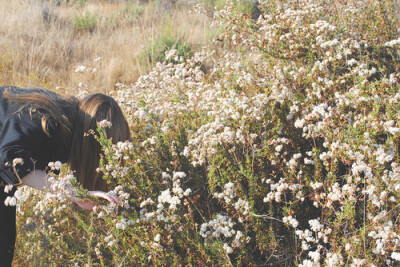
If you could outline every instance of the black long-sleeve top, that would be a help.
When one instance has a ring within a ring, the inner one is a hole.
[[[43,115],[42,113],[33,111],[28,108],[22,108],[21,104],[12,102],[4,97],[4,89],[12,87],[0,87],[0,179],[6,184],[18,184],[22,178],[35,169],[40,170],[45,170],[49,162],[61,161],[63,163],[67,162],[69,151],[62,142],[61,132],[56,125],[50,130],[51,136],[43,132],[41,119]],[[13,167],[13,160],[17,158],[22,158],[24,164],[18,164]],[[23,89],[13,87],[11,89],[23,91]],[[53,94],[53,92],[47,92]]]

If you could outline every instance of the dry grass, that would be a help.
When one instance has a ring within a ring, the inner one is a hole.
[[[77,1],[66,4],[57,5],[39,0],[33,1],[12,0],[0,2],[0,15],[2,19],[0,26],[0,76],[3,84],[15,84],[23,86],[30,86],[53,87],[60,86],[72,90],[87,84],[90,90],[105,91],[113,88],[116,82],[132,83],[141,75],[148,71],[149,66],[140,65],[136,59],[144,47],[158,36],[168,24],[178,39],[184,40],[194,48],[207,41],[210,20],[205,16],[189,14],[190,6],[165,10],[165,6],[159,6],[153,3],[142,5],[122,2],[118,3],[112,2],[90,1],[84,6],[77,5]],[[86,30],[78,27],[74,21],[77,16],[85,17],[86,13],[95,18],[95,29]],[[76,67],[81,65],[91,68],[97,68],[96,72],[75,72]],[[134,8],[141,9],[142,13],[135,18],[131,13]]]

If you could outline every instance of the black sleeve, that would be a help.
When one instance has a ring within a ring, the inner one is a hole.
[[[19,115],[14,115],[7,118],[3,123],[0,133],[0,178],[7,184],[17,184],[21,181],[17,177],[21,179],[36,168],[35,162],[32,156],[34,151],[44,145],[48,137],[42,129],[41,122],[39,119],[32,120],[30,116],[26,114],[21,114]],[[13,160],[20,157],[24,163],[13,166]],[[42,149],[46,149],[43,146]]]

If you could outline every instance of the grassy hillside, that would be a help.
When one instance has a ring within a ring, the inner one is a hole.
[[[20,230],[16,255],[16,266],[23,266],[31,262],[37,265],[120,266],[152,265],[157,266],[373,266],[398,265],[400,261],[399,193],[400,185],[399,54],[400,42],[395,7],[391,1],[321,1],[305,0],[293,1],[271,0],[261,2],[256,10],[244,2],[228,2],[214,17],[213,26],[223,30],[213,43],[186,57],[173,50],[166,53],[165,59],[131,85],[120,83],[113,94],[125,111],[132,131],[133,140],[113,146],[107,141],[102,128],[98,128],[99,140],[104,148],[104,160],[100,168],[113,191],[125,202],[124,207],[103,203],[92,213],[85,212],[67,202],[64,197],[74,191],[84,194],[75,184],[73,176],[65,174],[56,177],[54,191],[42,193],[23,187],[17,192]]]
[[[213,33],[209,31],[210,18],[205,15],[190,14],[191,5],[178,2],[174,4],[169,1],[159,2],[151,1],[141,4],[136,1],[88,1],[84,0],[74,1],[45,1],[37,0],[31,1],[15,0],[0,2],[0,14],[3,21],[0,26],[2,37],[0,41],[0,78],[3,84],[16,84],[24,86],[36,86],[50,88],[61,87],[69,91],[77,91],[78,89],[107,91],[112,90],[117,82],[129,84],[135,82],[141,74],[146,74],[155,64],[166,49],[186,47],[187,55],[213,40]]]

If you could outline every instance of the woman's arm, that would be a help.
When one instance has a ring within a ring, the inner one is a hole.
[[[23,184],[27,185],[34,188],[42,190],[49,189],[51,184],[52,183],[48,180],[48,176],[45,171],[40,170],[36,170],[29,173],[24,177],[22,179]],[[95,203],[89,200],[85,199],[80,199],[73,196],[69,199],[84,209],[91,210],[95,207]],[[121,205],[121,201],[116,197],[110,196],[106,193],[101,191],[89,191],[89,194],[98,198],[102,198],[107,200],[110,202],[114,202]]]
[[[22,179],[23,184],[27,185],[36,189],[43,190],[49,189],[50,187],[50,183],[48,180],[48,176],[46,172],[41,170],[36,170],[29,173],[24,177]],[[72,196],[71,195],[70,200],[75,203],[79,206],[84,209],[91,210],[95,207],[95,203],[92,202],[86,199],[80,199],[76,197]]]
[[[27,185],[34,188],[42,190],[47,189],[49,188],[50,184],[50,183],[48,180],[48,176],[45,171],[40,170],[36,170],[29,173],[25,176],[22,179],[23,184]]]

